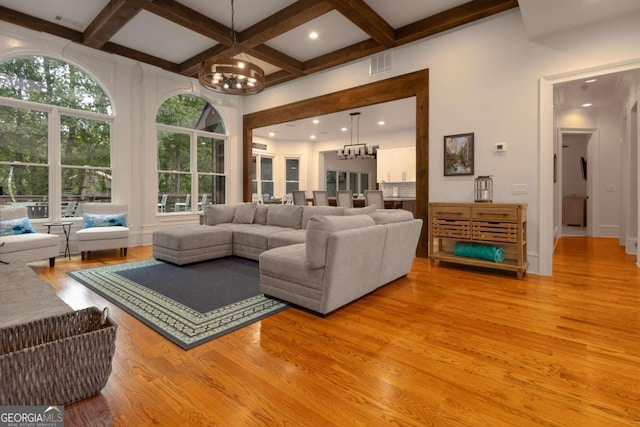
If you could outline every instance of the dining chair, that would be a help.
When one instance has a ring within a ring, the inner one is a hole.
[[[252,196],[252,202],[254,202],[258,204],[263,204],[263,195],[261,194],[253,193]]]
[[[287,193],[282,199],[282,204],[291,205],[293,205],[294,204],[293,197],[292,193]]]
[[[296,191],[292,191],[293,203],[295,205],[299,205],[303,206],[307,205],[306,196],[306,191],[298,190]]]
[[[314,190],[313,192],[312,190],[313,196],[313,205],[318,206],[329,206],[327,192],[323,190]]]
[[[208,197],[207,193],[204,193],[202,196],[201,200],[198,204],[198,209],[199,211],[203,211],[206,207],[208,203]]]
[[[185,202],[177,202],[174,204],[174,208],[175,212],[178,212],[183,210],[187,212],[190,208],[190,204],[191,194],[187,194],[185,198]]]
[[[336,200],[337,206],[351,208],[353,208],[353,195],[351,191],[349,190],[338,190],[336,193]]]
[[[166,212],[166,206],[168,198],[168,196],[167,194],[163,194],[162,198],[160,203],[158,203],[158,212],[162,213]]]
[[[365,190],[364,196],[365,200],[365,206],[375,205],[377,209],[384,209],[384,203],[383,192],[379,190]]]

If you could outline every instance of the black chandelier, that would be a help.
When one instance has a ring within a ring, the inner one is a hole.
[[[342,160],[361,159],[376,159],[378,146],[368,146],[365,144],[359,142],[359,122],[360,112],[350,113],[351,119],[351,143],[346,145],[340,150],[338,150],[338,159]],[[353,124],[354,116],[357,120],[357,135],[355,145],[353,142]]]
[[[226,57],[218,57],[212,59],[206,60],[201,63],[198,73],[199,82],[206,88],[217,92],[238,95],[246,95],[259,93],[264,89],[265,85],[264,71],[258,66],[252,63],[248,60]],[[236,36],[234,19],[235,13],[234,4],[234,0],[231,0],[231,22],[232,42],[231,51],[235,51]]]

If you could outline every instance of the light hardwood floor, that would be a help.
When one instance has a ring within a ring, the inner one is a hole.
[[[120,258],[115,250],[96,254],[88,261],[58,259],[53,270],[40,263],[32,264],[41,277],[53,285],[61,297],[74,308],[109,306],[119,326],[113,372],[102,394],[65,408],[66,426],[252,426],[256,425],[321,426],[616,426],[640,425],[640,274],[633,257],[626,255],[614,239],[563,238],[557,246],[553,278],[527,274],[524,280],[516,280],[514,275],[467,269],[457,266],[430,266],[428,260],[418,259],[409,275],[323,318],[293,307],[186,352],[66,275],[66,271],[150,257],[150,247],[130,248],[128,258]]]

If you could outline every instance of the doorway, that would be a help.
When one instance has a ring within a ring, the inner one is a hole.
[[[593,213],[593,192],[594,173],[598,173],[596,169],[588,166],[594,164],[592,156],[590,156],[596,143],[597,131],[593,130],[576,131],[570,130],[560,130],[559,135],[559,160],[558,168],[560,197],[556,207],[560,210],[557,217],[561,219],[561,236],[592,236],[595,213]]]

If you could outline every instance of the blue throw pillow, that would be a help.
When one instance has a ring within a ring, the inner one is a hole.
[[[88,214],[88,213],[84,215],[84,228],[100,227],[121,226],[126,227],[126,214]]]
[[[28,217],[24,217],[22,218],[14,219],[12,220],[0,221],[0,235],[14,235],[36,233],[36,232],[31,225]]]

